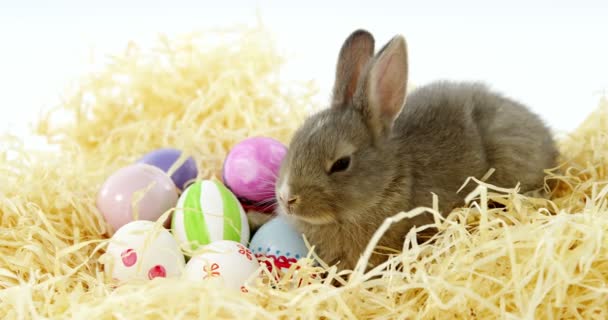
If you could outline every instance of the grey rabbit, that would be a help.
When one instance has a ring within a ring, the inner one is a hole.
[[[346,39],[339,53],[330,107],[309,117],[294,134],[281,167],[276,186],[277,212],[292,221],[296,229],[307,237],[321,259],[342,269],[353,269],[373,234],[386,218],[419,206],[432,206],[432,193],[438,194],[441,213],[446,214],[455,207],[463,205],[468,191],[457,192],[469,176],[480,178],[492,167],[496,170],[487,182],[503,187],[514,187],[520,182],[521,192],[539,189],[544,185],[545,169],[555,167],[558,154],[551,132],[538,116],[519,103],[489,90],[481,84],[440,81],[418,88],[407,95],[408,60],[406,41],[402,35],[395,36],[374,56],[374,37],[367,30],[357,29]],[[405,235],[412,227],[433,223],[431,214],[393,224],[378,244],[401,251]],[[384,260],[382,256],[373,255],[369,262],[374,266]]]

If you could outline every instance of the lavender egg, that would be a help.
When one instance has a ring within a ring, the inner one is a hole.
[[[159,168],[165,172],[167,172],[180,157],[182,153],[180,150],[171,148],[163,148],[148,153],[136,162],[152,165]],[[196,164],[193,158],[189,157],[171,176],[171,178],[175,184],[180,190],[184,190],[188,186],[189,182],[193,182],[196,178],[198,174]]]
[[[137,163],[120,169],[107,178],[99,190],[97,197],[97,206],[114,233],[127,223],[137,220],[157,221],[166,211],[176,206],[178,198],[178,192],[172,180],[159,168],[146,164]],[[137,211],[138,217],[134,216]]]
[[[235,145],[230,151],[225,159],[222,172],[224,183],[237,197],[242,202],[244,209],[251,209],[262,212],[271,212],[273,208],[275,184],[283,158],[287,152],[287,147],[280,142],[274,139],[266,137],[252,137],[244,140]]]

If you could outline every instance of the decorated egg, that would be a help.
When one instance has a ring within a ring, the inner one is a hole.
[[[184,274],[187,279],[195,281],[200,281],[213,278],[221,281],[228,287],[243,291],[246,291],[244,285],[249,278],[258,271],[260,265],[256,258],[247,247],[240,243],[228,240],[221,240],[212,243],[204,247],[204,253],[196,255],[189,260],[185,267]]]
[[[146,164],[134,164],[118,170],[107,179],[101,187],[97,197],[97,206],[114,232],[124,225],[135,220],[143,220],[156,221],[166,212],[175,206],[178,199],[178,192],[172,180],[159,168]]]
[[[250,231],[246,215],[240,203],[233,193],[224,186],[221,182],[213,180],[203,180],[190,185],[180,196],[173,214],[171,227],[174,235],[180,244],[185,243],[191,244],[194,250],[201,245],[205,245],[217,240],[231,240],[245,244],[249,241]]]
[[[179,277],[185,265],[185,257],[180,251],[177,243],[169,231],[153,222],[144,220],[137,220],[124,225],[111,238],[107,248],[108,261],[104,264],[115,280],[123,281],[137,279],[152,279],[158,277]]]
[[[181,150],[170,148],[163,148],[148,153],[138,160],[138,163],[146,163],[157,167],[167,173],[173,165],[177,162],[182,154]],[[172,173],[171,178],[177,187],[182,190],[187,186],[189,182],[193,182],[196,178],[198,174],[196,163],[192,157],[189,157]]]
[[[287,151],[287,147],[280,142],[274,139],[266,137],[253,137],[244,140],[235,145],[228,154],[223,165],[223,180],[227,187],[232,190],[247,210],[251,209],[260,212],[272,212],[274,209],[274,190],[281,163]]]
[[[267,257],[266,261],[264,261],[269,269],[276,267],[280,269],[287,269],[301,258],[306,257],[309,251],[303,239],[303,237],[288,221],[284,216],[279,215],[266,223],[259,228],[252,238],[249,247],[256,257]]]

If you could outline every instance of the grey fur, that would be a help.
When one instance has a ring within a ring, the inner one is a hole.
[[[492,91],[483,85],[474,83],[437,82],[420,88],[410,93],[402,110],[386,134],[376,135],[378,123],[371,120],[379,107],[369,105],[369,72],[378,58],[377,54],[358,77],[357,92],[341,105],[335,105],[312,116],[296,131],[281,169],[277,187],[288,177],[290,193],[299,197],[297,205],[289,213],[284,203],[279,202],[279,213],[290,217],[299,231],[304,233],[322,259],[331,264],[339,263],[338,268],[353,268],[374,232],[387,217],[420,206],[432,206],[432,192],[438,195],[443,215],[461,204],[469,189],[456,193],[469,176],[480,178],[491,168],[497,169],[488,182],[504,187],[513,187],[519,182],[523,192],[544,187],[544,170],[556,166],[557,151],[550,131],[538,116],[519,103]],[[405,236],[412,226],[432,223],[430,215],[395,224],[383,237],[379,245],[401,250]],[[326,173],[332,162],[345,154],[339,154],[345,145],[354,147],[350,169],[332,174]],[[349,57],[358,56],[356,51],[348,55],[340,54],[339,69],[349,65]],[[343,88],[344,77],[339,76],[345,70],[337,70],[336,88]],[[371,35],[359,30],[352,34],[367,35],[373,46]],[[371,262],[376,264],[383,260],[381,256],[374,256]],[[352,35],[345,42],[344,49],[352,39]]]

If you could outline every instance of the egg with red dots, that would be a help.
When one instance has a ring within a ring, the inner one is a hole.
[[[260,212],[271,213],[275,205],[274,189],[281,164],[287,152],[287,147],[279,141],[268,137],[253,137],[243,140],[232,147],[225,159],[222,170],[223,183],[234,193],[243,205],[246,210],[250,209]]]
[[[277,268],[281,270],[288,269],[300,259],[306,257],[309,251],[304,241],[303,237],[290,222],[286,216],[278,215],[267,222],[259,228],[252,238],[249,246],[254,255],[264,262],[269,269]]]
[[[184,275],[186,279],[194,281],[219,281],[226,287],[245,292],[247,291],[246,286],[248,280],[255,278],[260,266],[259,262],[250,250],[245,246],[240,243],[229,240],[219,240],[204,246],[200,253],[192,257],[188,262],[184,270]]]
[[[111,238],[108,245],[104,266],[106,272],[110,272],[113,279],[122,282],[132,280],[151,280],[155,278],[166,278],[179,277],[182,273],[185,263],[185,259],[172,235],[162,226],[146,220],[136,220],[121,227]]]

